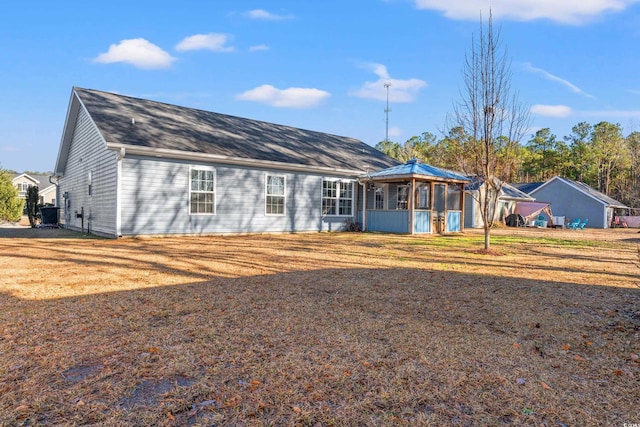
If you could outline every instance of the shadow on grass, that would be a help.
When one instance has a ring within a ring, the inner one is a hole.
[[[343,267],[225,277],[215,276],[192,283],[45,300],[28,300],[1,293],[0,382],[0,424],[205,425],[526,425],[555,424],[578,425],[622,424],[636,415],[639,367],[640,290],[415,268],[359,268]]]
[[[5,238],[9,238],[32,239],[36,238],[53,239],[65,238],[82,239],[104,239],[98,236],[62,228],[34,228],[22,226],[0,226],[0,239]]]
[[[415,239],[407,236],[313,234],[294,239],[290,236],[275,235],[188,237],[124,239],[120,240],[93,238],[79,244],[52,244],[43,238],[28,241],[29,251],[20,255],[22,260],[41,264],[43,254],[48,253],[50,268],[76,271],[78,275],[100,274],[109,269],[115,275],[132,271],[139,275],[138,281],[149,280],[144,275],[181,275],[180,281],[203,280],[222,275],[234,276],[282,272],[288,270],[321,268],[323,263],[334,267],[351,268],[356,264],[376,267],[402,265],[475,272],[480,275],[491,269],[499,269],[510,275],[519,275],[523,270],[542,279],[558,273],[575,279],[577,285],[585,282],[578,276],[587,274],[599,277],[599,283],[615,285],[619,283],[640,282],[640,272],[636,265],[638,261],[637,248],[631,245],[616,247],[604,247],[600,250],[585,251],[581,248],[566,248],[526,241],[513,244],[495,244],[491,246],[509,256],[495,256],[474,254],[472,248],[481,248],[480,239],[475,246],[472,240],[447,240],[447,246],[443,247],[440,238]],[[318,255],[333,254],[328,261],[318,261]],[[531,262],[532,258],[546,259],[540,263]],[[623,268],[608,268],[611,262]],[[79,233],[69,231],[71,239]]]

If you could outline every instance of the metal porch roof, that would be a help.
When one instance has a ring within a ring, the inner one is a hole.
[[[404,164],[390,167],[376,172],[367,174],[366,179],[378,181],[382,179],[399,179],[417,177],[431,178],[436,180],[451,181],[469,181],[469,178],[457,173],[419,162],[414,158]]]

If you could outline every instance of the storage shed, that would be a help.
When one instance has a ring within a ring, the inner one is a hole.
[[[557,176],[555,176],[533,190],[529,194],[538,200],[551,203],[555,215],[565,216],[568,221],[576,219],[587,220],[587,227],[600,228],[608,228],[612,222],[614,209],[630,209],[626,205],[596,190],[584,183]]]

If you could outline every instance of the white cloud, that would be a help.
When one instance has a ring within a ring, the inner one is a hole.
[[[209,50],[219,52],[229,52],[234,50],[234,47],[225,45],[233,39],[231,35],[218,33],[210,33],[208,34],[199,34],[190,36],[185,38],[176,46],[176,50],[180,51],[201,50]]]
[[[330,96],[329,92],[313,88],[297,88],[293,87],[285,89],[278,89],[271,85],[265,84],[237,95],[235,99],[258,102],[277,107],[302,108],[309,108],[317,106]]]
[[[166,52],[157,46],[142,38],[122,40],[119,44],[112,44],[107,52],[99,55],[93,61],[103,63],[112,63],[121,62],[128,63],[142,69],[152,69],[169,68],[176,59]]]
[[[256,9],[245,12],[245,16],[251,19],[262,20],[267,20],[274,21],[292,19],[294,16],[286,15],[280,15],[269,12],[263,9]]]
[[[562,118],[570,116],[572,114],[572,110],[570,107],[563,105],[547,105],[538,104],[531,106],[530,111],[533,114],[549,117],[553,117]]]
[[[256,46],[251,46],[249,49],[250,52],[263,51],[265,51],[270,50],[269,46],[265,45],[254,45]]]
[[[604,13],[613,12],[620,12],[640,0],[507,0],[482,0],[478,1],[460,0],[414,0],[416,8],[442,11],[447,18],[462,20],[479,20],[481,10],[484,17],[488,17],[490,8],[494,19],[508,19],[518,21],[527,21],[539,19],[546,19],[567,24],[582,24],[598,17]]]
[[[419,90],[427,86],[427,83],[419,79],[411,79],[403,80],[391,78],[385,66],[381,64],[371,63],[364,66],[377,75],[379,79],[373,82],[366,82],[358,89],[351,92],[351,95],[357,97],[385,101],[387,97],[387,89],[384,84],[390,84],[388,93],[389,101],[399,103],[413,102],[415,99]]]
[[[593,95],[587,93],[575,85],[568,81],[552,74],[543,69],[532,66],[533,65],[529,63],[525,63],[524,66],[525,70],[536,73],[542,75],[549,80],[557,82],[564,86],[568,88],[573,92],[584,96],[589,98],[596,99]]]
[[[394,126],[394,127],[389,128],[388,132],[389,136],[395,138],[401,136],[403,133],[402,129]]]

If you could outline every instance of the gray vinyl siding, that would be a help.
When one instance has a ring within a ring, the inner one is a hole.
[[[322,181],[326,176],[205,163],[197,164],[184,161],[161,160],[143,157],[125,157],[122,162],[121,201],[121,235],[155,235],[225,233],[294,232],[311,231],[335,231],[342,229],[347,216],[321,217]],[[190,186],[190,171],[192,167],[213,168],[215,172],[215,214],[190,214],[189,198]],[[266,215],[265,210],[265,180],[267,174],[285,176],[285,215]]]
[[[467,192],[465,195],[464,225],[465,228],[483,228],[483,222],[480,209],[479,203],[477,200],[479,192],[477,190],[472,192]]]
[[[60,219],[66,228],[89,231],[95,234],[116,237],[116,219],[117,169],[116,154],[106,148],[106,144],[85,110],[81,108],[76,119],[77,120],[63,177],[59,180],[58,204],[61,208],[60,213]],[[92,189],[89,196],[89,175],[91,171]],[[82,218],[78,218],[76,213],[81,213],[84,209],[84,224]],[[63,198],[64,192],[68,195],[67,199]]]
[[[606,216],[606,207],[602,203],[566,184],[559,181],[554,181],[530,193],[538,201],[551,203],[551,209],[554,216],[565,216],[568,222],[576,218],[584,219],[588,217],[588,222],[587,227],[602,228],[606,228],[605,220]]]

